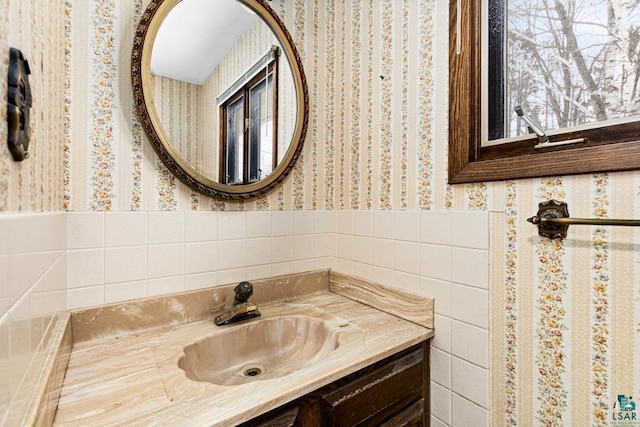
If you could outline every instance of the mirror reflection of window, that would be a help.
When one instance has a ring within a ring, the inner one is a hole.
[[[275,161],[273,157],[274,149],[273,126],[273,108],[271,107],[270,96],[273,97],[273,74],[270,74],[268,81],[264,79],[250,89],[250,119],[251,127],[250,131],[249,176],[250,181],[258,180],[268,175],[272,172]]]
[[[275,86],[277,63],[275,59],[263,70],[242,87],[227,101],[221,106],[221,110],[226,119],[220,122],[224,123],[221,131],[224,143],[221,149],[221,158],[223,163],[221,181],[227,184],[248,184],[264,178],[272,172],[278,160],[275,158],[276,148],[275,122],[277,106],[277,99]]]
[[[232,184],[242,183],[243,179],[242,173],[243,169],[244,150],[244,98],[242,95],[238,97],[227,106],[226,111],[227,120],[226,123],[226,162],[225,169],[226,173],[225,182]]]
[[[508,138],[531,133],[527,125],[514,111],[516,106],[521,106],[525,114],[547,130],[592,126],[596,124],[635,121],[640,120],[640,2],[620,0],[521,0],[489,0],[488,83],[487,93],[489,98],[487,131],[489,140]]]

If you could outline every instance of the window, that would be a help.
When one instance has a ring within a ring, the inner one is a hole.
[[[449,177],[450,183],[498,180],[528,177],[640,169],[640,100],[639,91],[640,61],[638,51],[640,6],[617,0],[583,0],[579,2],[566,0],[450,0],[450,135]],[[543,128],[550,143],[539,145],[539,137],[530,133],[529,125],[514,112],[516,106],[520,106],[523,113]],[[483,19],[489,29],[482,32]],[[481,53],[483,47],[487,48],[484,60]]]
[[[247,184],[255,182],[269,175],[277,164],[276,151],[277,107],[276,82],[277,59],[273,61],[241,87],[221,105],[222,126],[221,133],[221,171],[220,182],[228,185]]]

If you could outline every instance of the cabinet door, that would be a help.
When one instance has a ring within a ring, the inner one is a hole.
[[[323,421],[332,426],[380,425],[414,402],[423,398],[423,385],[425,380],[424,363],[424,349],[420,347],[401,357],[377,367],[370,371],[359,374],[356,378],[325,393],[320,396]]]
[[[420,399],[409,406],[379,426],[382,427],[422,427],[428,425],[427,423],[425,411],[425,399]]]
[[[296,404],[293,406],[287,406],[283,408],[278,408],[242,424],[241,427],[293,427],[299,425],[296,421],[298,416],[299,408]]]

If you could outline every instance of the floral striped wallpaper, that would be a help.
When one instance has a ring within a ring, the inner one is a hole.
[[[72,30],[69,37],[72,93],[83,100],[70,106],[72,140],[88,140],[91,144],[70,144],[68,148],[70,159],[67,208],[74,210],[114,210],[307,209],[432,209],[445,204],[449,190],[437,173],[445,172],[446,146],[432,144],[433,118],[433,3],[424,1],[367,1],[355,2],[272,1],[272,7],[285,21],[296,42],[304,63],[311,97],[309,131],[302,159],[283,187],[262,200],[222,204],[192,193],[179,182],[169,180],[146,142],[141,144],[139,131],[130,101],[129,66],[128,46],[145,1],[103,1],[74,4],[71,8]],[[113,113],[102,109],[113,107]]]
[[[59,0],[45,6],[34,1],[4,1],[0,6],[0,45],[2,52],[0,63],[0,99],[6,100],[0,103],[0,117],[6,117],[7,83],[9,56],[9,46],[20,49],[29,63],[32,73],[30,80],[33,99],[33,106],[30,113],[32,135],[29,147],[30,157],[24,162],[14,162],[7,146],[7,124],[0,125],[0,208],[0,212],[13,211],[58,211],[63,209],[64,184],[63,179],[63,161],[65,138],[65,62],[64,45],[54,41],[64,40],[65,23],[60,19],[64,14],[64,1]]]
[[[619,415],[618,396],[636,396],[639,386],[638,369],[640,362],[637,351],[639,318],[638,247],[638,231],[628,228],[571,226],[567,240],[553,241],[539,237],[525,219],[537,212],[537,202],[551,198],[568,201],[572,216],[604,218],[637,218],[639,175],[634,172],[507,182],[499,191],[507,209],[493,223],[492,258],[492,414],[495,425],[615,425]]]
[[[538,202],[552,198],[567,200],[574,217],[640,218],[640,172],[559,177],[452,186],[447,185],[447,75],[448,27],[446,2],[431,0],[275,0],[271,3],[293,34],[304,62],[310,95],[310,120],[303,156],[283,186],[264,198],[244,203],[222,203],[196,194],[174,179],[156,158],[134,115],[129,78],[130,48],[136,24],[147,2],[142,0],[67,0],[67,22],[54,24],[55,29],[33,25],[29,31],[44,32],[42,37],[28,37],[34,67],[50,67],[51,81],[38,81],[37,104],[52,107],[35,115],[34,158],[20,165],[10,161],[6,147],[0,148],[0,210],[162,210],[459,210],[491,210],[491,368],[490,410],[492,425],[616,425],[620,407],[619,396],[632,399],[640,393],[640,272],[640,237],[636,229],[571,226],[568,239],[553,242],[539,237],[526,218],[536,213]],[[13,18],[42,21],[40,6],[11,1],[11,8],[2,8],[4,23]],[[67,30],[66,46],[47,46],[47,31]],[[0,31],[0,41],[5,47],[24,36],[23,29],[16,34]],[[66,87],[67,101],[55,99],[49,85]],[[53,129],[42,129],[39,114],[52,115]]]

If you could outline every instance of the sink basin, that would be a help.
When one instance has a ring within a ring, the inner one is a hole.
[[[185,371],[187,377],[192,380],[222,385],[236,385],[258,380],[270,379],[289,374],[304,367],[314,364],[339,346],[337,330],[321,320],[299,315],[259,319],[225,327],[218,333],[205,337],[186,346],[178,362],[178,366]]]

